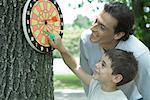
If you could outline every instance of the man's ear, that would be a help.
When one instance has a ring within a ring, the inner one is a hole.
[[[123,76],[120,74],[116,74],[118,75],[113,75],[113,77],[112,81],[117,84],[118,83],[123,79]]]
[[[125,34],[124,32],[119,32],[114,35],[114,39],[117,40],[121,39]]]

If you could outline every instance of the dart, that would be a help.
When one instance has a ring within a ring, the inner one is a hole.
[[[51,34],[50,33],[49,38],[54,41],[55,39],[55,35],[53,34]]]
[[[48,21],[57,22],[58,20],[56,16],[54,16],[50,19],[47,19],[43,21]]]
[[[50,33],[46,31],[44,31],[46,35],[49,35]]]
[[[46,35],[48,35],[49,38],[54,41],[55,39],[55,35],[46,31],[44,31]]]

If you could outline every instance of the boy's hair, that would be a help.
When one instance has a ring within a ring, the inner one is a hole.
[[[122,32],[126,33],[125,34],[120,40],[126,41],[126,40],[130,37],[128,36],[133,34],[133,30],[134,18],[133,13],[129,8],[129,7],[122,3],[116,2],[115,3],[105,4],[104,9],[104,11],[108,13],[118,21],[118,23],[114,30],[115,30],[115,33]]]
[[[107,51],[106,50],[105,55],[109,57],[112,63],[111,67],[113,71],[112,74],[115,75],[120,74],[124,77],[123,78],[118,84],[117,82],[117,86],[119,86],[125,84],[129,82],[135,78],[138,70],[138,65],[137,61],[134,56],[132,52],[128,52],[123,50],[117,49],[111,49]]]

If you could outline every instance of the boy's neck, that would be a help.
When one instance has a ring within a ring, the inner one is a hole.
[[[106,92],[112,92],[117,90],[117,88],[116,84],[111,84],[113,83],[109,84],[110,83],[104,84],[100,83],[101,85],[101,89]]]

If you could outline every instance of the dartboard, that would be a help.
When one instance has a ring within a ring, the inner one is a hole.
[[[31,46],[32,47],[36,50],[40,52],[48,52],[53,49],[52,48],[49,44],[48,41],[48,35],[44,32],[55,34],[59,34],[62,38],[63,32],[63,18],[60,7],[59,6],[55,0],[28,0],[25,5],[23,11],[22,20],[23,26],[23,30],[26,38],[28,42]]]

